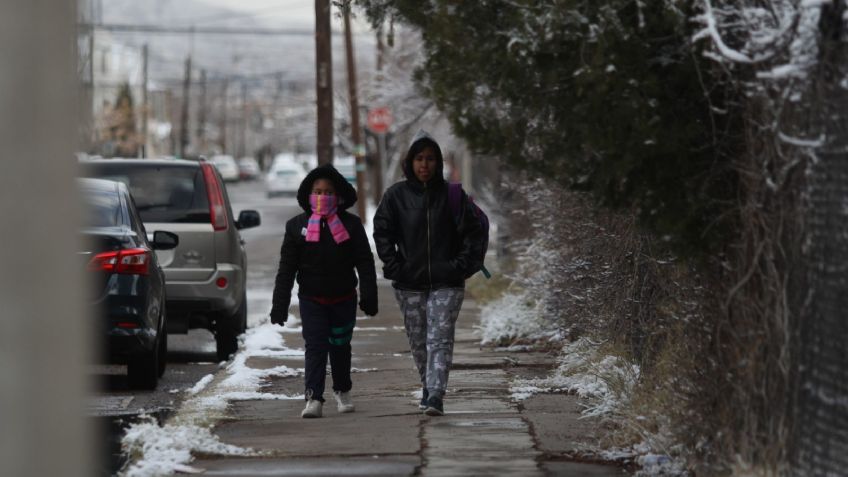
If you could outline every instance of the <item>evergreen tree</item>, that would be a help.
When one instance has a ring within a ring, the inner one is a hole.
[[[499,156],[518,167],[532,170],[565,185],[591,191],[607,205],[635,208],[645,224],[681,247],[697,252],[720,242],[727,225],[723,213],[736,194],[736,178],[728,166],[739,141],[731,133],[736,117],[728,100],[713,90],[711,68],[691,46],[690,1],[592,0],[483,0],[472,2],[397,0],[359,0],[374,24],[397,20],[421,30],[426,61],[415,74],[421,88],[450,118],[456,132],[479,153]]]

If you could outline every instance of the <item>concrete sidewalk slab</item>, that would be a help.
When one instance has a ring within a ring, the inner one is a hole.
[[[326,457],[317,458],[253,459],[204,460],[196,463],[206,470],[203,475],[214,476],[241,477],[281,477],[346,476],[387,476],[412,475],[420,462],[420,458],[416,456],[394,456],[389,458],[377,456],[375,457],[348,457],[344,458]]]

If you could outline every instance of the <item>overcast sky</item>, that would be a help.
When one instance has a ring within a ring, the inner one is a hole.
[[[261,21],[281,27],[297,27],[310,28],[314,27],[315,12],[314,7],[314,0],[201,0],[212,5],[224,7],[234,10],[244,11],[246,15],[256,14],[254,18]],[[358,31],[368,31],[369,27],[364,18],[355,18],[353,27]],[[341,21],[336,18],[337,11],[334,7],[332,20],[334,28],[341,26]]]

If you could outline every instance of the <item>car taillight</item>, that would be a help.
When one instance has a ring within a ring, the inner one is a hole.
[[[203,172],[208,198],[211,219],[214,230],[218,231],[227,229],[228,225],[225,202],[224,203],[223,192],[214,172],[214,166],[209,163],[201,163],[201,167]]]
[[[122,274],[148,275],[151,258],[150,251],[140,248],[129,249],[100,253],[93,257],[88,266],[88,270]]]

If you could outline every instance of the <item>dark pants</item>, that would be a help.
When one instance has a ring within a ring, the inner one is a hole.
[[[324,402],[323,394],[325,386],[327,358],[329,354],[334,391],[347,392],[353,387],[350,375],[351,365],[351,347],[350,342],[356,318],[356,297],[331,305],[318,303],[307,298],[300,298],[300,312],[302,324],[302,332],[305,343],[305,397]]]

